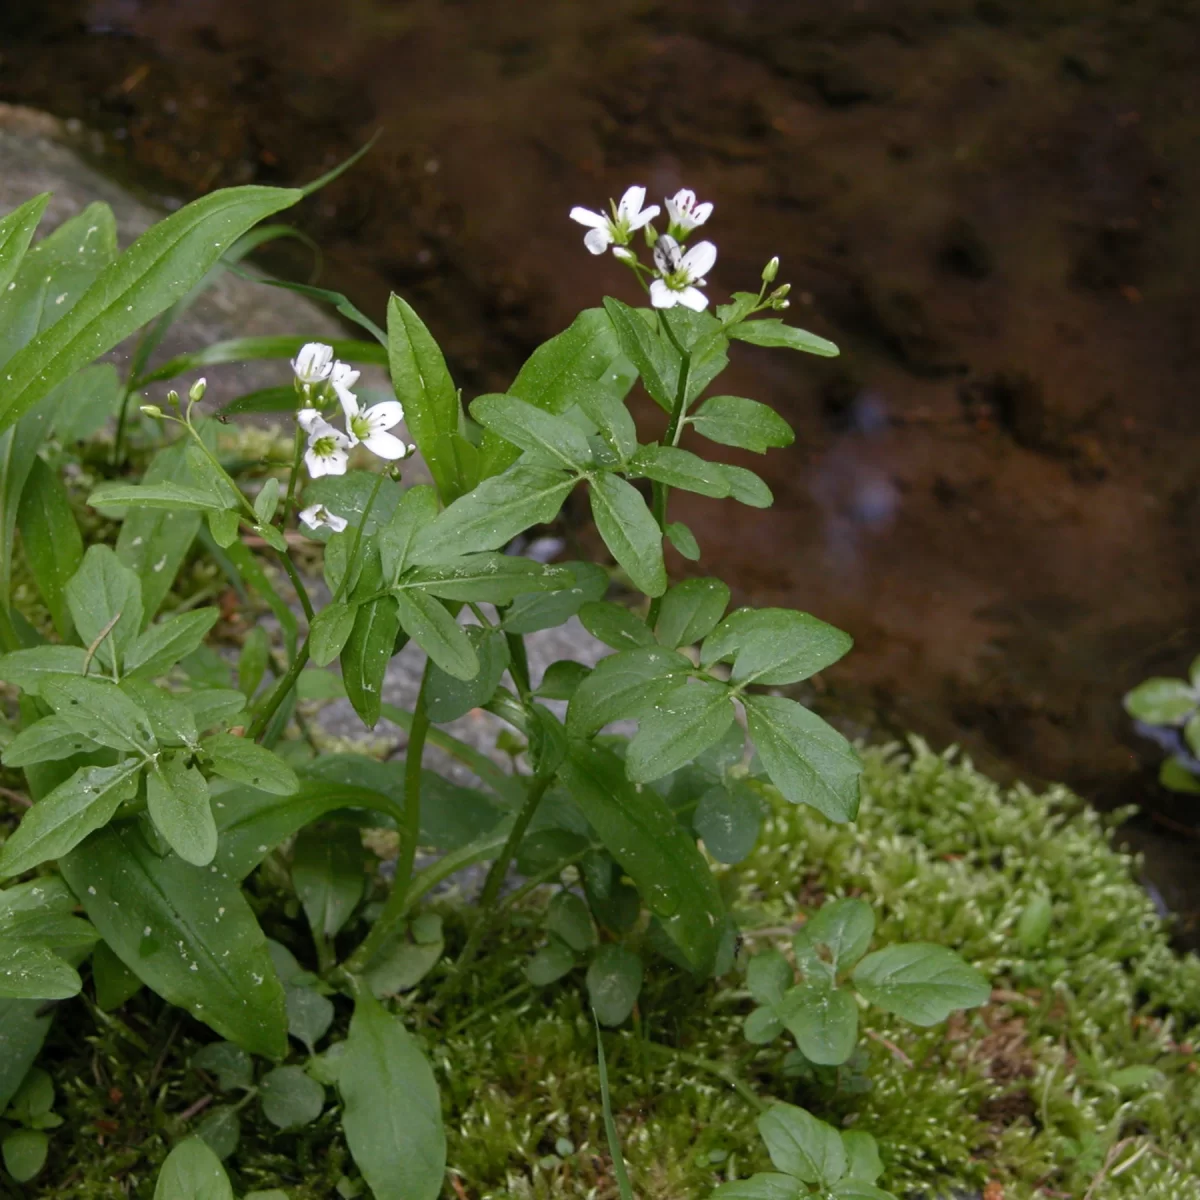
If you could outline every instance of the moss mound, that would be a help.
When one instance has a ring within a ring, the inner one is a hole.
[[[750,860],[722,873],[725,894],[744,922],[747,952],[785,940],[824,894],[862,893],[877,905],[880,940],[930,940],[952,945],[991,976],[995,987],[990,1005],[929,1031],[869,1011],[859,1057],[849,1066],[817,1077],[787,1065],[784,1045],[753,1047],[743,1039],[739,1023],[751,1006],[738,973],[706,985],[661,966],[650,974],[634,1027],[606,1035],[617,1118],[637,1193],[646,1200],[705,1197],[716,1184],[767,1165],[754,1130],[755,1099],[782,1098],[877,1135],[888,1169],[882,1182],[898,1195],[1173,1200],[1200,1194],[1200,1090],[1192,1041],[1200,1034],[1200,961],[1172,952],[1166,926],[1135,879],[1135,861],[1112,846],[1110,828],[1068,791],[1002,791],[967,765],[916,744],[868,753],[863,811],[855,828],[834,828],[806,810],[777,810]],[[445,1100],[452,1172],[445,1195],[476,1199],[616,1196],[601,1122],[594,1036],[577,977],[535,993],[520,970],[539,935],[542,897],[527,903],[470,986],[434,1015],[413,1000],[410,1019],[428,1035]],[[173,1141],[231,1102],[187,1062],[211,1033],[143,993],[112,1015],[78,1001],[64,1008],[42,1062],[56,1079],[65,1126],[55,1133],[49,1168],[24,1194],[80,1200],[151,1196],[157,1166]],[[294,1200],[356,1195],[352,1169],[330,1113],[295,1133],[279,1133],[250,1102],[243,1107],[241,1141],[227,1162],[239,1193],[279,1186]],[[442,904],[450,948],[462,936],[463,909]],[[268,927],[284,919],[266,882],[259,900]]]

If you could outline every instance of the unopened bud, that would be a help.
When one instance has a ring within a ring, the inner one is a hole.
[[[156,405],[142,405],[140,410],[145,416],[156,419],[162,419],[164,415],[160,407]]]
[[[773,291],[770,297],[772,301],[780,301],[787,297],[791,290],[791,283],[785,283]]]
[[[653,225],[648,224],[643,227],[644,236],[647,246],[652,248],[656,244],[659,235]]]
[[[786,299],[776,300],[772,302],[772,307],[776,310],[784,310],[790,307],[790,301]]]
[[[171,407],[178,410],[180,403],[180,398],[178,392],[174,389],[170,389],[167,394],[167,400]]]
[[[206,379],[202,377],[193,384],[189,391],[189,398],[193,403],[202,400],[206,390]]]
[[[774,281],[777,275],[780,264],[780,260],[778,256],[774,256],[766,265],[763,269],[761,277],[763,282],[768,284]]]
[[[638,260],[638,256],[626,247],[618,246],[613,248],[613,254],[618,260],[628,264],[636,263]]]

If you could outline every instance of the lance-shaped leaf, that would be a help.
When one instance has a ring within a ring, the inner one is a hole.
[[[265,217],[291,205],[302,197],[299,191],[250,186],[219,191],[191,203],[149,229],[118,260],[105,269],[70,311],[10,360],[0,381],[0,429],[7,428],[59,383],[118,344],[190,290],[238,237]]]
[[[245,738],[226,733],[217,733],[206,738],[201,747],[209,757],[214,772],[226,778],[250,785],[261,790],[281,795],[290,795],[297,791],[299,782],[293,769],[273,752]]]
[[[65,488],[56,473],[36,455],[18,507],[17,521],[27,562],[38,590],[49,609],[60,636],[71,638],[74,627],[66,601],[65,588],[79,566],[83,556],[82,538]]]
[[[750,734],[764,766],[776,787],[790,802],[808,804],[836,823],[854,820],[858,810],[861,761],[851,744],[819,717],[796,702],[782,697],[764,696],[743,696]]]
[[[80,733],[75,724],[56,716],[48,716],[23,729],[3,751],[3,762],[6,767],[17,768],[39,763],[61,760],[96,749],[98,745],[92,739]]]
[[[76,970],[48,947],[23,942],[0,940],[0,1000],[40,999],[45,1000],[66,999],[79,993],[83,985]]]
[[[536,592],[559,590],[573,585],[574,575],[567,567],[545,565],[517,556],[491,552],[469,555],[441,564],[415,568],[404,575],[398,586],[402,589],[418,589],[447,600],[502,605],[512,603],[516,597]]]
[[[0,219],[0,290],[5,289],[16,273],[50,199],[50,193],[46,192],[36,196],[20,205]]]
[[[591,460],[591,451],[584,432],[572,421],[512,396],[498,394],[478,397],[471,405],[471,415],[482,425],[550,466],[572,469],[585,467]]]
[[[431,722],[442,723],[458,719],[473,709],[486,705],[499,686],[500,680],[510,661],[510,654],[507,642],[502,632],[477,626],[468,626],[463,630],[479,659],[480,670],[470,680],[462,680],[443,671],[436,663],[432,664],[426,686],[426,709]]]
[[[711,462],[678,447],[653,444],[641,447],[629,464],[629,473],[634,476],[643,476],[667,485],[711,497],[722,498],[731,495],[729,478],[722,464]]]
[[[696,971],[707,971],[712,965],[724,925],[724,911],[713,874],[692,838],[679,823],[663,798],[651,789],[637,789],[627,780],[622,762],[606,748],[576,741],[559,769],[564,785],[613,858],[636,884],[646,904],[658,918],[664,930]]]
[[[681,685],[663,694],[654,705],[641,713],[639,731],[630,744],[626,762],[627,771],[633,782],[648,783],[684,766],[721,739],[733,724],[735,715],[728,688],[720,682],[703,682]]]
[[[140,390],[155,382],[170,380],[180,375],[215,365],[263,360],[294,359],[302,347],[312,339],[302,336],[273,335],[230,339],[213,343],[198,350],[174,357],[138,378],[135,386]],[[385,365],[387,361],[386,353],[377,343],[353,339],[333,339],[329,342],[336,357],[344,361]],[[291,398],[290,409],[296,408],[296,392],[290,386],[287,391]],[[233,410],[232,404],[226,411]]]
[[[625,570],[636,587],[652,597],[661,595],[666,589],[667,582],[662,543],[662,532],[638,490],[619,476],[601,471],[590,482],[591,507],[598,531],[619,565]]]
[[[79,568],[66,586],[65,595],[81,642],[88,647],[99,640],[95,658],[110,669],[121,661],[125,650],[141,628],[143,613],[141,584],[136,574],[122,563],[111,548],[102,544],[93,544],[88,549]]]
[[[771,448],[785,448],[793,443],[795,435],[788,423],[769,406],[747,398],[724,395],[708,398],[688,420],[698,432],[713,442],[764,453]]]
[[[616,654],[601,660],[592,673],[580,682],[570,702],[567,720],[568,731],[575,737],[588,737],[613,721],[637,718],[685,681],[694,668],[690,660],[673,651],[658,647],[644,647]]]
[[[701,649],[701,664],[706,667],[723,660],[733,659],[732,682],[743,685],[783,686],[805,680],[843,657],[853,645],[853,640],[848,634],[806,613],[777,608],[759,609],[742,608],[732,613],[706,639]]]
[[[397,589],[393,593],[401,626],[430,659],[450,675],[463,680],[473,679],[479,672],[480,666],[475,650],[463,629],[438,599],[418,590]]]
[[[51,704],[59,718],[96,744],[149,757],[157,749],[156,740],[149,717],[137,703],[112,682],[101,678],[81,678],[50,680],[42,688],[43,697]]]
[[[730,589],[721,580],[709,578],[692,578],[671,587],[663,597],[655,632],[661,644],[673,648],[695,644],[708,636],[721,620],[730,598]]]
[[[334,937],[349,919],[362,896],[366,880],[362,843],[356,826],[329,822],[322,826],[309,826],[298,836],[292,855],[292,881],[313,932],[320,938]]]
[[[525,634],[561,625],[578,612],[585,603],[602,599],[609,586],[608,572],[596,564],[584,562],[566,562],[556,568],[570,571],[573,579],[567,586],[548,592],[529,593],[518,596],[504,614],[501,626],[508,632]]]
[[[179,614],[147,628],[132,641],[126,653],[124,666],[126,674],[149,680],[164,674],[179,661],[199,647],[221,614],[217,608],[210,607]]]
[[[0,679],[13,685],[32,696],[40,695],[43,684],[52,679],[82,677],[86,660],[86,652],[82,647],[62,645],[46,645],[15,651],[0,657]]]
[[[342,676],[348,697],[357,714],[369,728],[379,721],[383,681],[387,667],[393,655],[400,624],[395,597],[386,596],[361,605],[357,608],[353,628],[341,653]]]
[[[667,413],[673,410],[679,367],[678,355],[653,332],[650,326],[637,310],[610,296],[604,300],[604,307],[624,354],[636,368],[647,392]]]
[[[446,1150],[439,1097],[433,1073],[419,1046],[396,1017],[387,1013],[364,987],[356,995],[355,1009],[338,1073],[337,1085],[343,1101],[342,1126],[354,1160],[377,1200],[435,1200],[441,1193],[445,1172]]]
[[[287,1051],[287,1022],[283,991],[271,962],[266,940],[238,884],[219,870],[189,865],[173,855],[161,857],[149,847],[135,823],[125,822],[96,834],[59,863],[61,871],[100,934],[129,970],[169,1002],[184,1008],[225,1037],[253,1053],[280,1059]]]
[[[187,766],[183,756],[175,755],[165,759],[147,776],[147,798],[148,810],[156,828],[176,854],[186,862],[198,866],[207,866],[215,856],[218,838],[211,807],[208,783],[194,766]]]
[[[743,322],[732,327],[728,331],[730,337],[755,345],[770,347],[784,347],[825,357],[836,357],[840,352],[835,343],[802,329],[785,325],[780,318],[763,318]]]

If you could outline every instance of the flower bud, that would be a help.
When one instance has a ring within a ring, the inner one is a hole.
[[[780,260],[778,256],[774,256],[766,265],[763,269],[761,277],[763,282],[768,284],[774,281],[777,275],[780,264]]]
[[[644,236],[647,246],[653,248],[657,241],[659,235],[652,224],[648,224],[643,227]]]
[[[790,301],[786,299],[772,301],[772,307],[776,310],[784,310],[790,307]]]
[[[785,283],[773,291],[770,298],[773,302],[782,300],[790,294],[791,287],[791,283]]]
[[[615,246],[612,252],[614,257],[627,264],[632,264],[638,262],[638,256],[626,247]]]
[[[178,392],[174,389],[170,389],[167,394],[167,400],[171,407],[177,410],[179,409],[180,399]]]
[[[149,404],[140,406],[140,410],[145,416],[156,419],[162,419],[164,415],[161,408],[156,405]]]
[[[193,384],[189,391],[189,398],[193,403],[198,402],[203,398],[206,390],[206,379],[202,377]]]

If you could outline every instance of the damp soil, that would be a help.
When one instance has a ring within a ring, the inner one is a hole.
[[[603,3],[400,0],[51,0],[0,7],[0,100],[39,106],[99,133],[108,163],[176,199],[239,182],[292,183],[317,176],[382,129],[372,154],[295,214],[325,251],[323,281],[377,312],[393,288],[419,307],[468,394],[502,389],[529,351],[605,290],[623,295],[628,283],[613,262],[589,258],[565,212],[575,202],[597,207],[634,180],[661,196],[684,184],[715,200],[716,294],[748,286],[773,252],[794,288],[791,318],[840,343],[840,360],[810,360],[740,345],[721,388],[771,402],[798,431],[793,451],[730,457],[763,473],[777,496],[769,514],[679,495],[672,511],[699,534],[706,568],[730,580],[740,601],[801,606],[853,632],[856,650],[828,676],[832,703],[870,729],[914,729],[939,744],[958,742],[995,775],[1064,780],[1101,805],[1143,804],[1131,831],[1165,900],[1200,932],[1199,809],[1155,788],[1153,748],[1132,736],[1119,696],[1149,673],[1181,673],[1200,646],[1200,407],[1200,71],[1200,1],[1178,0],[607,0]],[[302,251],[282,250],[271,266],[301,276],[310,269]]]

